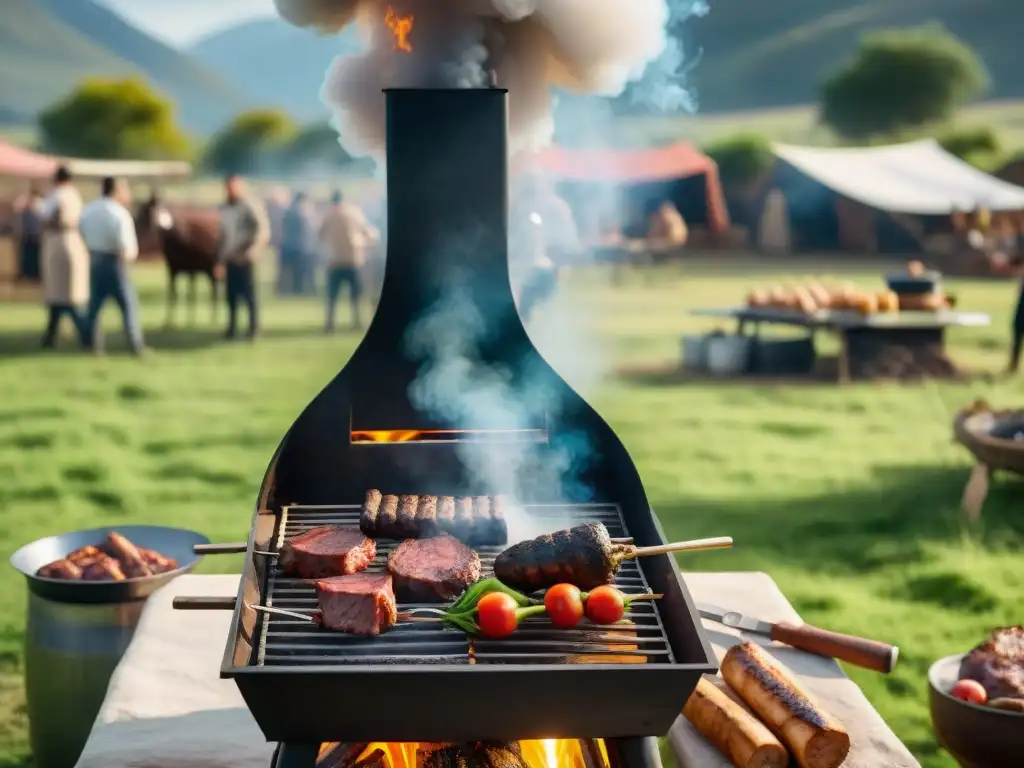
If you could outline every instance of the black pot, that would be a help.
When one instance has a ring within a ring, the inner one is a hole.
[[[928,272],[920,276],[912,276],[904,274],[896,274],[887,276],[886,281],[890,290],[900,295],[925,295],[938,291],[941,285],[941,275],[936,272]]]

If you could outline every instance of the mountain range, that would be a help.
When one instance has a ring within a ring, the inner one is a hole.
[[[38,111],[70,91],[82,77],[142,75],[175,100],[185,126],[201,134],[218,128],[240,110],[255,106],[279,106],[304,122],[327,117],[318,95],[325,72],[334,56],[359,49],[354,29],[337,36],[321,36],[274,19],[248,21],[206,38],[181,52],[152,38],[93,0],[4,0],[0,15],[0,123],[30,123]],[[692,66],[687,76],[703,111],[718,112],[798,105],[815,101],[820,79],[854,52],[861,35],[874,29],[939,21],[976,50],[992,76],[991,98],[1024,98],[1024,79],[1018,73],[1019,31],[1024,28],[1024,1],[1011,0],[775,0],[769,4],[747,0],[710,0],[710,14],[687,21],[680,34]]]

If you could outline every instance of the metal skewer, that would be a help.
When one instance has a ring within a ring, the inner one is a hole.
[[[249,609],[274,615],[278,615],[301,620],[316,624],[321,624],[314,616],[278,608],[247,603],[246,605]]]

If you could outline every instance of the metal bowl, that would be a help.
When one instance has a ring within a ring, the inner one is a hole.
[[[192,550],[196,545],[209,543],[209,539],[202,534],[189,530],[158,526],[127,525],[98,528],[61,534],[37,540],[18,549],[10,558],[11,565],[26,576],[30,591],[46,599],[62,602],[81,603],[116,603],[143,599],[171,580],[193,569],[202,558]],[[84,546],[99,546],[110,532],[118,532],[137,546],[154,550],[177,561],[180,567],[165,573],[110,582],[64,580],[39,577],[37,573],[42,566],[62,558]]]
[[[1005,768],[1012,763],[1006,761],[1013,755],[1024,755],[1024,713],[1000,709],[966,702],[952,696],[949,692],[958,679],[960,664],[966,653],[943,658],[933,664],[928,673],[930,712],[934,731],[939,740],[963,768]]]

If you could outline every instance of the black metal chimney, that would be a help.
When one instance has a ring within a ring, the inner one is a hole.
[[[494,88],[473,89],[392,89],[385,92],[387,102],[386,135],[387,208],[389,225],[385,279],[374,326],[367,335],[392,334],[399,343],[410,324],[451,296],[457,285],[496,329],[508,324],[519,325],[509,280],[508,249],[508,145],[507,90]]]

